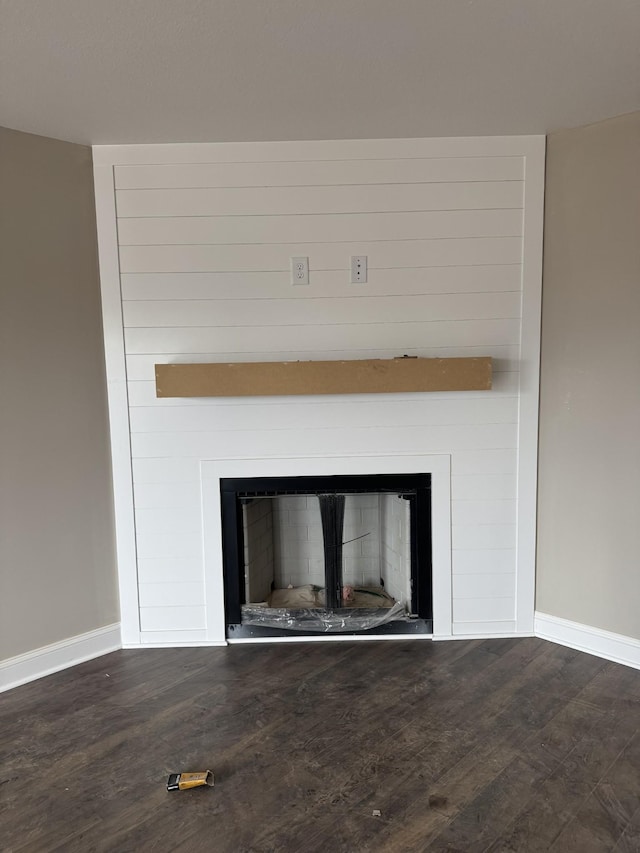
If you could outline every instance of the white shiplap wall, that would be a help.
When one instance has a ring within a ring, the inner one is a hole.
[[[527,470],[527,501],[535,497],[535,403],[537,399],[536,327],[538,320],[543,144],[539,138],[486,140],[404,140],[192,146],[119,146],[94,149],[103,287],[109,291],[105,313],[107,349],[112,351],[111,391],[117,408],[126,378],[137,555],[121,568],[121,589],[128,601],[129,642],[198,641],[206,629],[199,464],[204,459],[382,453],[451,454],[452,484],[453,634],[506,633],[529,630],[522,606],[533,583],[533,536],[518,527],[519,471]],[[495,387],[489,392],[238,399],[155,399],[154,363],[202,361],[262,361],[391,357],[404,354],[424,356],[492,355]],[[120,446],[116,490],[122,514],[128,509],[131,475],[121,468],[126,455]],[[289,258],[309,257],[310,285],[290,284]],[[368,255],[368,284],[349,284],[350,255]],[[113,292],[116,248],[122,305],[118,319]],[[139,583],[139,627],[134,620],[135,564]],[[521,364],[526,364],[527,402],[520,397]],[[133,538],[124,529],[121,546],[131,551]],[[118,370],[123,335],[126,377]],[[522,305],[528,306],[527,335],[523,335]],[[523,301],[523,281],[535,292]],[[521,338],[535,342],[521,354]],[[117,247],[112,221],[117,216]]]

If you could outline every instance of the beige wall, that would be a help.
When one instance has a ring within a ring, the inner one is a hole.
[[[544,276],[540,432],[537,609],[553,615],[640,639],[640,112],[589,126],[552,134],[548,140]]]
[[[91,150],[82,146],[0,129],[0,660],[119,621],[114,546],[112,497],[93,196]]]

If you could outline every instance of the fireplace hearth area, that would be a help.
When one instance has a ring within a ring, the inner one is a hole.
[[[431,475],[427,473],[220,478],[220,495],[225,624],[227,639],[305,636],[335,634],[431,634],[433,624],[431,500]]]

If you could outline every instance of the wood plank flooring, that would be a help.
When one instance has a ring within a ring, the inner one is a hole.
[[[440,642],[412,641],[238,646],[215,648],[120,651],[0,695],[0,849],[12,853],[52,851],[213,851],[217,853],[347,853],[397,851],[604,853],[640,851],[640,672],[537,639]],[[165,785],[169,772],[213,769],[217,786],[168,794]]]

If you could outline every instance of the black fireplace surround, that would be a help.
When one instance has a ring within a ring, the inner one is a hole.
[[[348,634],[420,634],[432,632],[432,544],[431,521],[431,474],[391,474],[242,478],[224,478],[220,479],[226,633],[228,638],[288,636],[296,635],[297,631],[242,624],[242,607],[245,603],[244,535],[241,504],[249,499],[290,495],[313,495],[318,497],[323,530],[326,607],[334,611],[341,607],[342,570],[342,526],[345,496],[361,494],[394,494],[409,501],[411,602],[410,619],[394,621],[370,630],[344,631]],[[323,632],[303,631],[304,635]]]

